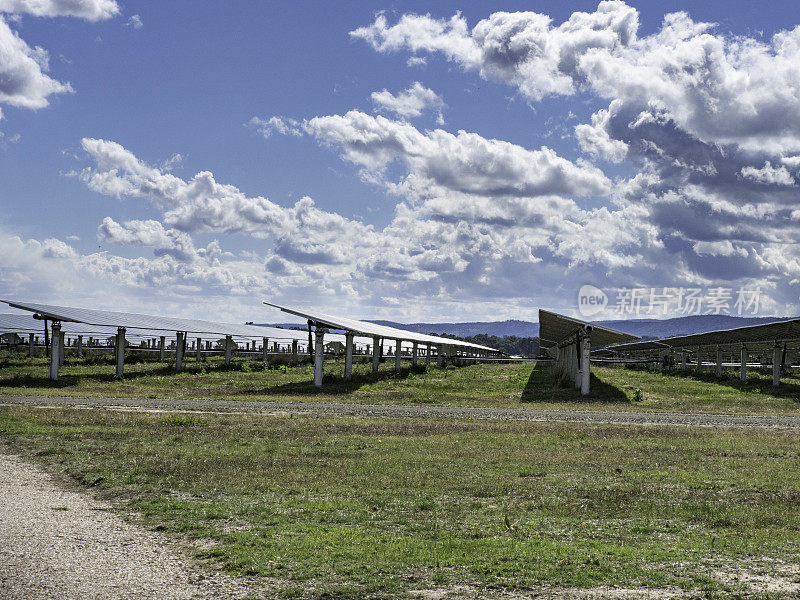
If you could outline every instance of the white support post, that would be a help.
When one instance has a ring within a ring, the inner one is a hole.
[[[590,391],[590,337],[587,335],[581,339],[581,384],[580,386],[582,395],[588,395]]]
[[[176,332],[176,343],[175,366],[175,370],[178,372],[182,370],[182,365],[184,353],[185,332]]]
[[[716,351],[716,378],[722,378],[723,357],[722,348],[718,344]]]
[[[160,362],[165,360],[165,348],[166,344],[165,340],[165,336],[160,336],[159,357]]]
[[[348,330],[345,334],[345,362],[344,379],[350,382],[352,374],[353,352],[354,333]]]
[[[198,337],[197,339],[196,337],[196,362],[201,362],[202,358],[202,338]]]
[[[52,324],[51,348],[50,357],[50,379],[56,381],[58,380],[59,372],[59,360],[60,352],[59,347],[61,339],[61,324],[57,321],[53,321]]]
[[[233,343],[232,336],[228,335],[225,339],[225,364],[230,364],[231,360],[233,347]]]
[[[34,354],[34,351],[35,337],[33,333],[29,333],[29,357],[33,358]]]
[[[123,377],[124,373],[125,340],[126,329],[123,327],[118,327],[117,332],[115,345],[116,347],[116,377]]]
[[[747,362],[749,357],[749,353],[746,346],[742,345],[740,351],[740,381],[746,381],[747,377]]]
[[[412,351],[412,365],[416,365],[417,364],[418,354],[418,342],[413,342]]]
[[[265,338],[262,338],[262,350],[263,355],[262,357],[265,364],[268,360],[269,348],[269,340],[267,337],[263,337]]]
[[[442,344],[437,344],[437,366],[441,368],[442,367],[444,366],[444,348]]]
[[[776,344],[773,350],[773,386],[777,387],[780,385],[781,365],[781,358],[782,350],[780,346]]]
[[[432,345],[429,341],[426,346],[426,350],[425,361],[426,366],[429,366],[431,362]]]
[[[395,342],[395,371],[400,373],[401,367],[401,354],[402,340],[397,339]]]
[[[314,385],[317,387],[321,387],[323,378],[323,365],[324,339],[325,329],[317,327],[315,331],[314,358]]]
[[[377,375],[379,370],[380,354],[380,345],[381,341],[379,337],[373,337],[373,345],[372,368],[373,375]]]

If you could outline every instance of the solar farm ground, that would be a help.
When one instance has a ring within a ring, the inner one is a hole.
[[[327,401],[351,403],[494,407],[501,408],[595,409],[627,411],[673,411],[694,413],[753,414],[798,414],[800,407],[800,373],[785,376],[777,389],[771,386],[771,370],[750,369],[746,383],[738,381],[738,371],[726,370],[721,381],[708,371],[698,375],[692,370],[670,374],[617,367],[592,367],[592,394],[584,399],[574,388],[553,386],[546,364],[493,363],[441,369],[433,367],[426,371],[422,365],[412,368],[405,360],[403,371],[395,374],[393,358],[382,364],[377,378],[371,374],[371,364],[359,361],[354,364],[352,382],[343,381],[344,360],[326,361],[323,388],[313,387],[313,365],[285,366],[236,357],[230,365],[225,365],[220,357],[213,356],[202,362],[186,361],[182,373],[175,373],[171,362],[144,362],[129,358],[124,378],[116,379],[110,355],[101,355],[87,359],[67,358],[58,382],[49,381],[47,359],[0,352],[0,395],[11,394],[129,398],[162,398],[316,402]]]
[[[659,426],[517,421],[492,419],[293,414],[216,414],[212,412],[129,411],[16,405],[0,407],[0,437],[5,448],[68,478],[71,483],[114,503],[127,516],[176,539],[210,566],[255,580],[254,597],[314,598],[581,597],[648,598],[783,598],[800,596],[800,435],[796,428]],[[322,392],[312,388],[308,366],[257,371],[258,363],[240,361],[230,369],[213,362],[174,376],[166,364],[133,364],[124,381],[112,381],[112,366],[67,362],[61,383],[47,383],[45,362],[0,355],[0,390],[10,398],[21,394],[101,396],[158,397],[356,403],[643,412],[666,411],[797,415],[800,386],[792,376],[774,392],[765,373],[745,384],[708,377],[679,376],[617,368],[597,368],[593,396],[582,401],[571,389],[555,388],[544,367],[496,364],[393,374],[387,370],[372,380],[363,369],[351,385],[337,379],[341,365],[326,365],[329,378]]]

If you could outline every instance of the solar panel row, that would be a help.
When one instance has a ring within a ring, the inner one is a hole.
[[[286,307],[264,301],[265,305],[277,308],[284,312],[305,318],[331,328],[350,331],[364,335],[390,339],[411,341],[425,344],[448,345],[463,348],[470,348],[493,352],[498,350],[489,347],[454,339],[423,334],[344,317],[330,315],[316,311]]]
[[[590,392],[590,354],[593,347],[638,340],[636,336],[563,315],[540,309],[539,314],[540,336],[540,345],[549,350],[559,368],[563,370],[570,381],[585,395]]]
[[[53,322],[53,350],[51,354],[51,377],[57,380],[66,335],[93,334],[99,336],[115,337],[114,345],[117,358],[117,374],[121,376],[124,368],[124,347],[132,339],[161,338],[159,348],[163,359],[165,334],[174,333],[176,337],[175,352],[176,369],[180,370],[188,337],[224,336],[225,361],[229,363],[235,344],[235,338],[248,340],[265,339],[292,342],[294,352],[302,344],[308,349],[315,347],[315,383],[322,385],[322,357],[325,344],[340,343],[344,347],[346,356],[345,377],[350,378],[354,350],[358,348],[372,350],[375,370],[383,352],[395,355],[395,367],[399,370],[402,350],[410,350],[415,364],[419,354],[424,354],[426,362],[430,361],[433,345],[440,359],[454,347],[473,353],[498,353],[495,349],[448,338],[425,335],[350,319],[285,309],[293,314],[302,316],[317,325],[314,344],[309,338],[309,332],[263,326],[223,323],[204,320],[167,317],[126,312],[108,311],[7,300],[1,300],[10,306],[34,313],[26,318],[19,315],[0,316],[0,332],[32,333],[43,330],[42,318]],[[347,334],[326,333],[324,327],[346,330]],[[262,344],[265,360],[268,349],[266,344]],[[423,349],[417,348],[421,342]]]

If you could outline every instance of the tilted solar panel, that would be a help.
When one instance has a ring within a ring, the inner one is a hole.
[[[681,336],[677,336],[656,340],[661,344],[674,348],[683,347],[709,346],[739,344],[764,344],[800,340],[800,319],[787,320],[769,323]],[[618,351],[627,351],[644,350],[648,348],[639,347],[635,344],[621,344],[610,347]]]
[[[626,342],[641,339],[637,336],[605,327],[594,325],[588,322],[541,309],[539,310],[540,338],[540,344],[545,347],[557,345],[566,340],[582,329],[590,335],[590,343],[592,347],[605,346],[612,344]]]
[[[449,338],[428,335],[343,317],[330,315],[316,311],[312,311],[287,307],[264,301],[264,304],[281,310],[287,313],[302,317],[331,328],[347,330],[364,335],[392,339],[406,340],[411,342],[452,345],[457,347],[478,349],[499,352],[497,349]]]
[[[192,319],[176,318],[142,314],[58,306],[8,300],[0,300],[13,307],[39,314],[50,319],[96,326],[151,331],[168,331],[172,332],[183,331],[191,335],[199,334],[230,335],[245,338],[256,338],[267,337],[271,339],[302,340],[307,339],[307,332],[251,325],[244,325]]]

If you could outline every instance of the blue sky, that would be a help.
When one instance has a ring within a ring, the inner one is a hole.
[[[345,3],[331,10],[325,2],[235,3],[0,0],[0,293],[46,302],[236,319],[270,318],[258,305],[262,298],[396,320],[477,320],[535,317],[538,306],[574,313],[578,287],[589,283],[607,290],[625,287],[764,288],[764,313],[797,314],[800,273],[795,207],[800,164],[799,32],[792,3],[712,2],[503,2],[436,2]]]

